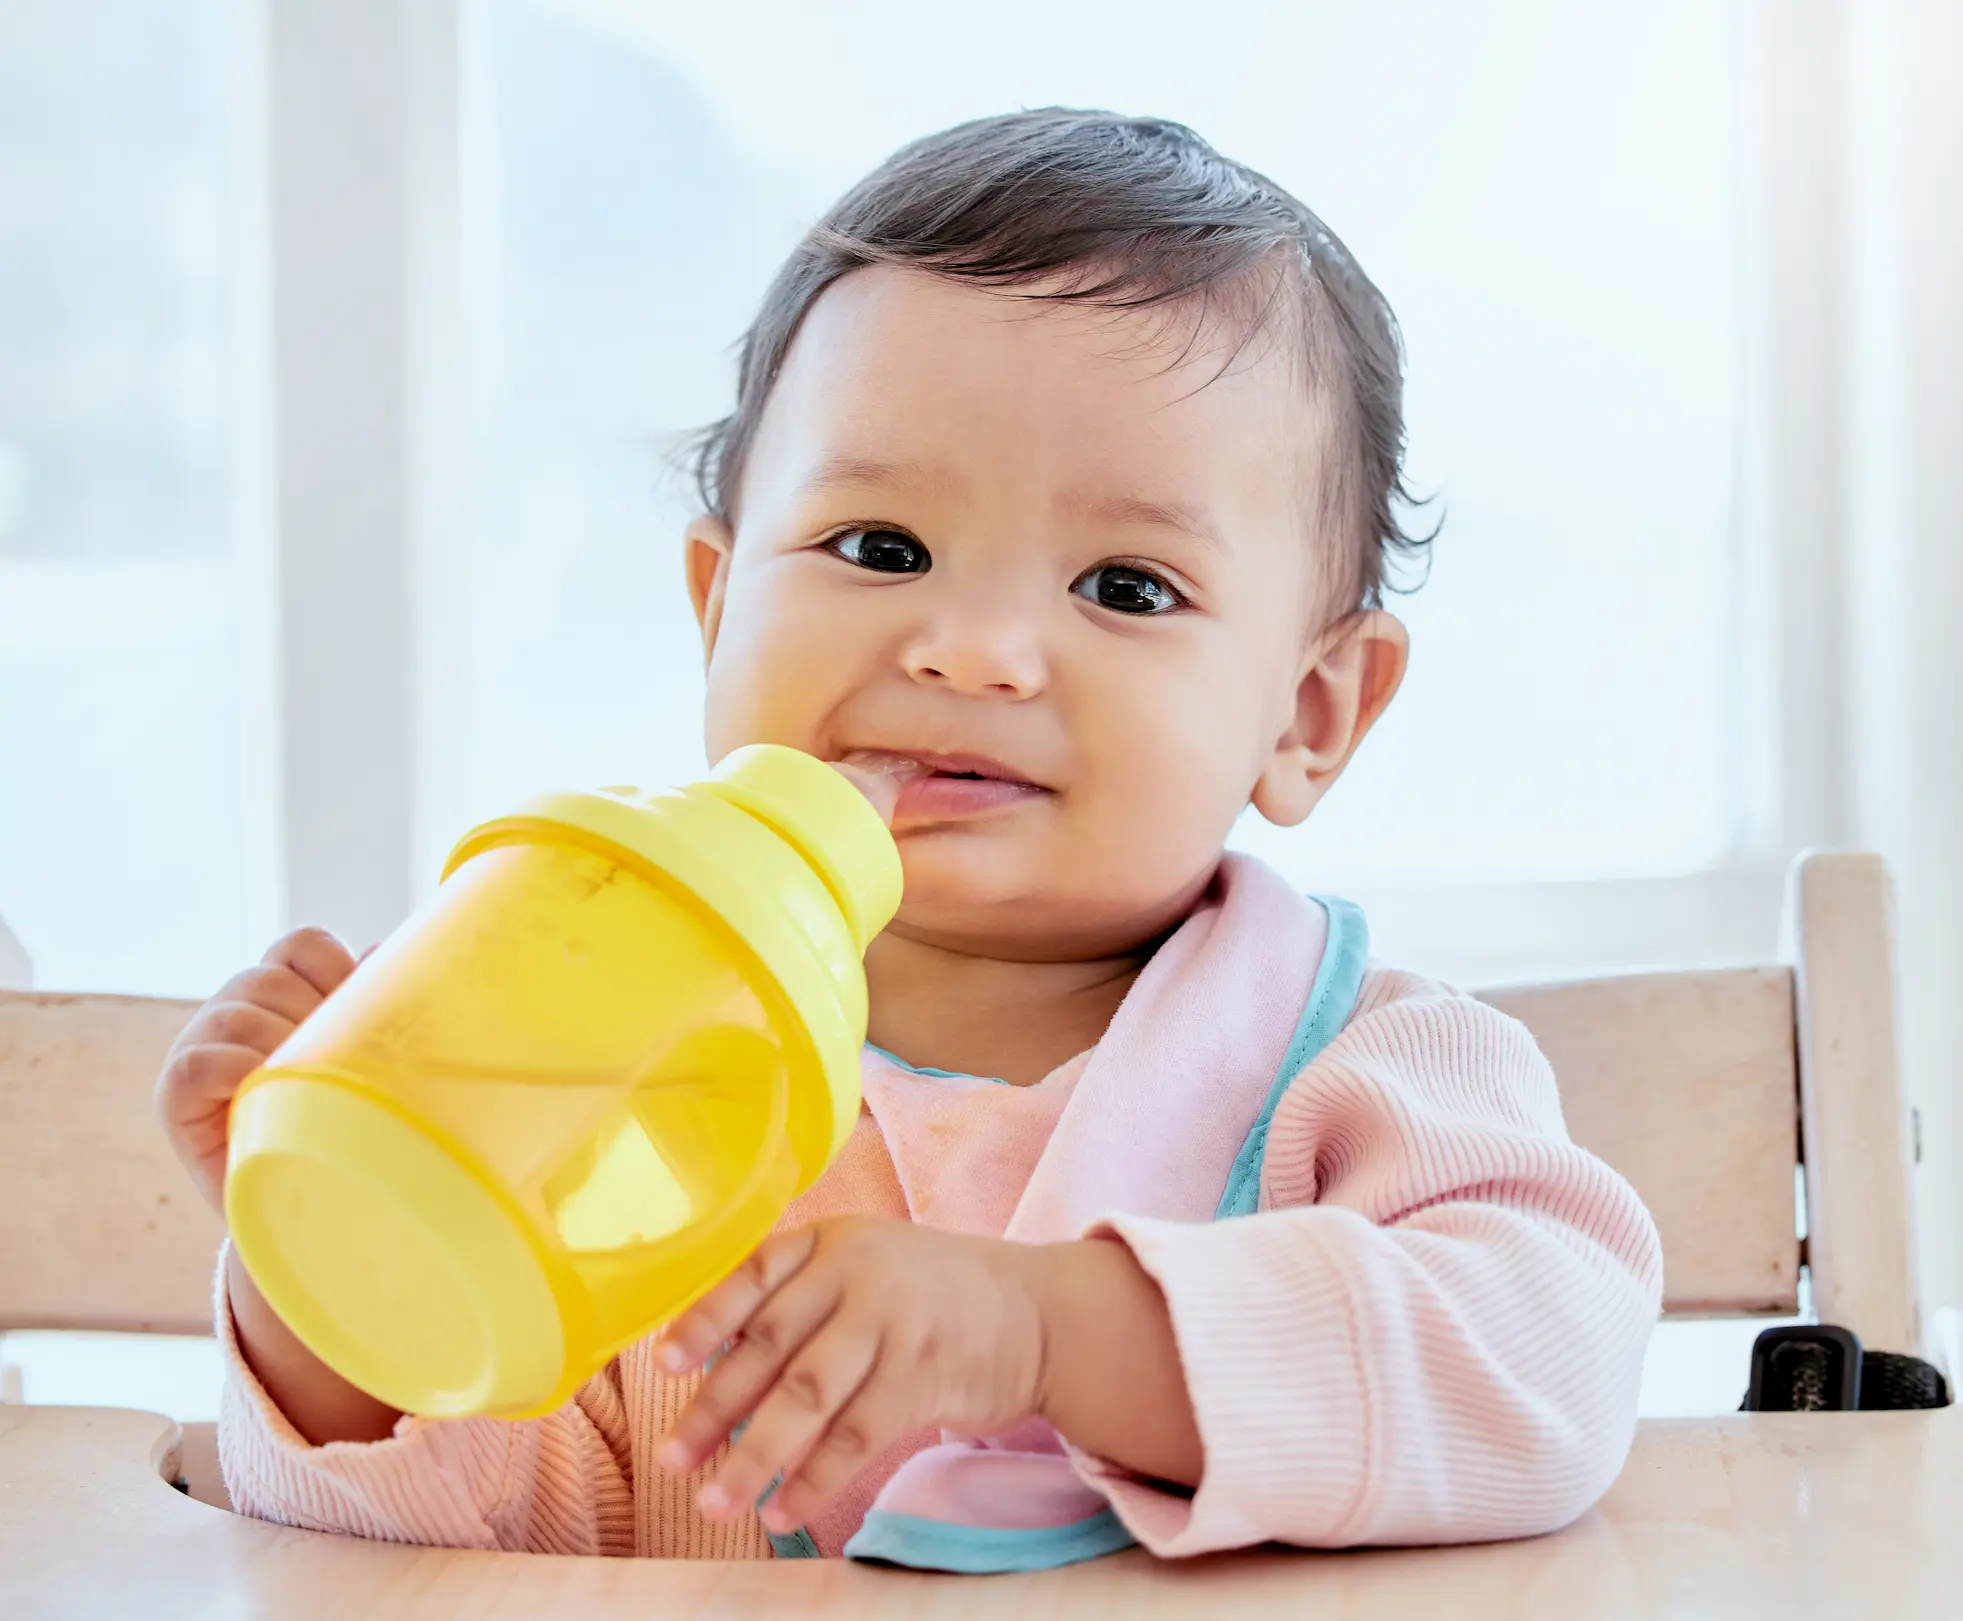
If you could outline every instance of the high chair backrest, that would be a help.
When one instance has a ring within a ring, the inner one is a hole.
[[[1813,1315],[1851,1329],[1872,1349],[1920,1353],[1906,1136],[1896,1067],[1891,885],[1879,856],[1817,852],[1796,861],[1789,879],[1782,966],[1635,975],[1488,991],[1481,998],[1524,1021],[1556,1069],[1570,1133],[1628,1177],[1653,1212],[1664,1244],[1666,1316],[1795,1315],[1801,1264],[1808,1266]],[[1803,1172],[1805,1239],[1797,1237],[1795,1167]]]
[[[0,992],[0,1330],[33,1328],[209,1333],[214,1260],[221,1229],[172,1155],[152,1111],[151,1092],[165,1053],[196,1004],[132,997]]]
[[[1819,853],[1795,865],[1788,908],[1788,966],[1650,974],[1489,991],[1484,999],[1525,1021],[1555,1065],[1571,1133],[1631,1179],[1657,1218],[1666,1256],[1666,1312],[1676,1315],[1794,1314],[1801,1263],[1810,1262],[1813,1310],[1880,1350],[1919,1350],[1909,1228],[1908,1168],[1895,1064],[1888,878],[1876,856]],[[133,998],[0,993],[0,1330],[29,1327],[207,1332],[217,1225],[176,1164],[151,1114],[150,1089],[165,1052],[193,1005]],[[1795,1169],[1803,1163],[1808,1236],[1802,1244],[1795,1227]]]

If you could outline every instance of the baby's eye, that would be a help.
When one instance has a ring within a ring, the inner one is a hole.
[[[931,555],[919,541],[900,531],[882,528],[865,528],[849,531],[827,542],[827,548],[843,559],[867,570],[900,574],[925,574],[931,567]]]
[[[1073,592],[1107,609],[1131,615],[1157,615],[1182,606],[1183,600],[1175,590],[1157,577],[1141,569],[1120,564],[1106,564],[1090,570],[1072,585]]]

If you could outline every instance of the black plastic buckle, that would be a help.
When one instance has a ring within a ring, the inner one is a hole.
[[[1820,1324],[1765,1329],[1756,1338],[1752,1351],[1749,1386],[1743,1411],[1851,1411],[1860,1409],[1863,1350],[1855,1333],[1834,1325]]]

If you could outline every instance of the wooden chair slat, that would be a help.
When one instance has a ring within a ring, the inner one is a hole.
[[[1555,1069],[1571,1136],[1626,1176],[1653,1212],[1664,1246],[1666,1316],[1792,1314],[1797,1308],[1800,1255],[1795,1216],[1797,1121],[1792,975],[1780,966],[1730,970],[1646,974],[1487,991],[1480,998],[1526,1023]]]
[[[137,1332],[209,1333],[213,1268],[222,1228],[179,1167],[154,1117],[150,1093],[165,1054],[195,1004],[139,998],[0,992],[0,1329],[119,1330]]]

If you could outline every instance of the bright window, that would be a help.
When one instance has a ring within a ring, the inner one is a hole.
[[[236,125],[237,7],[222,0],[159,7],[140,0],[49,0],[0,8],[0,705],[0,908],[48,987],[192,993],[207,990],[260,950],[275,916],[273,805],[264,773],[262,626],[237,433],[243,144]]]

